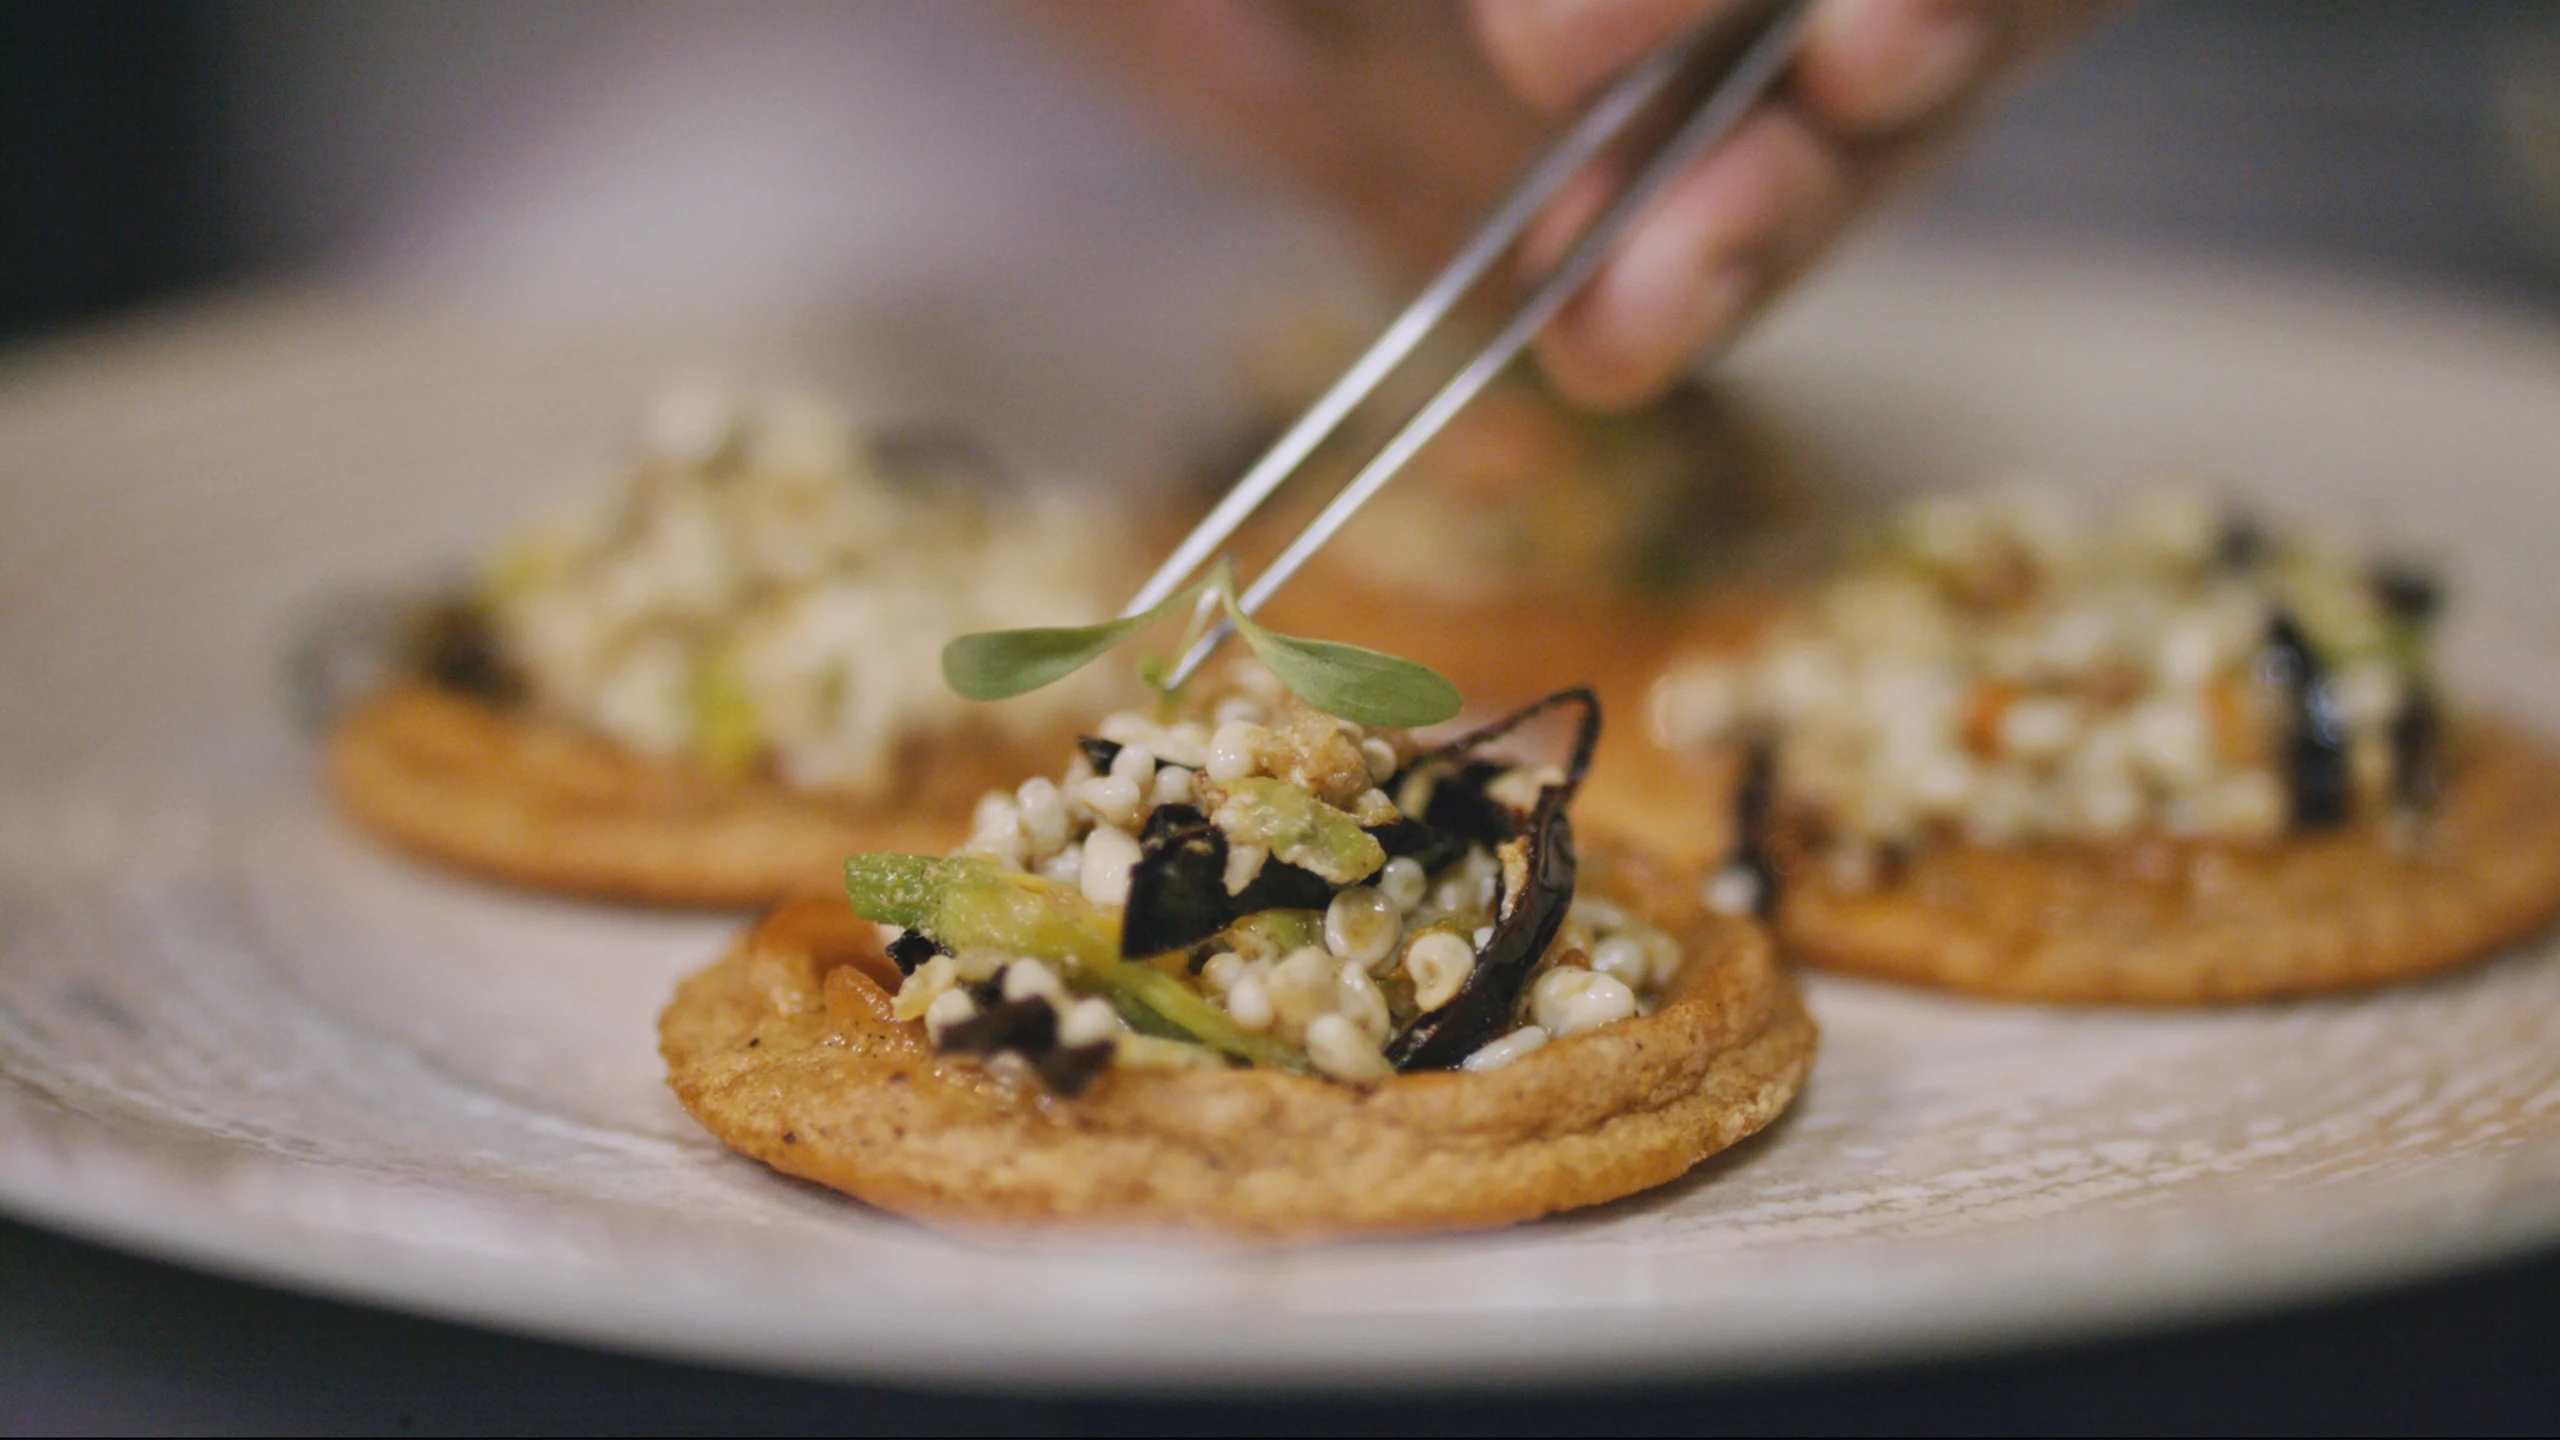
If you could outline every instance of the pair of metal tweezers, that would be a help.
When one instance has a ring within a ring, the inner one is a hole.
[[[1240,610],[1253,613],[1509,363],[1591,277],[1616,239],[1677,172],[1727,133],[1784,71],[1800,38],[1810,0],[1786,0],[1754,10],[1740,24],[1712,25],[1647,57],[1603,93],[1372,345],[1251,467],[1173,551],[1122,613],[1133,617],[1156,607],[1191,579],[1321,443],[1394,372],[1491,270],[1564,186],[1643,121],[1693,95],[1688,107],[1626,186],[1527,293],[1493,337],[1402,426],[1237,599]],[[1166,683],[1188,679],[1233,630],[1223,618],[1181,658]]]

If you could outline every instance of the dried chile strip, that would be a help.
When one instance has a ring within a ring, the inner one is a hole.
[[[1385,1056],[1397,1071],[1450,1069],[1507,1029],[1519,995],[1568,914],[1574,891],[1577,862],[1566,805],[1570,792],[1560,785],[1545,790],[1527,828],[1528,891],[1502,915],[1457,995],[1445,1006],[1421,1018],[1394,1039]]]
[[[1317,874],[1286,862],[1268,861],[1243,891],[1230,896],[1224,885],[1229,848],[1226,838],[1196,806],[1158,806],[1141,833],[1141,858],[1133,869],[1120,937],[1123,958],[1138,958],[1181,949],[1218,934],[1241,917],[1271,909],[1320,909],[1329,904],[1336,888]]]
[[[2348,820],[2352,797],[2346,730],[2335,708],[2334,686],[2297,621],[2289,612],[2279,610],[2271,625],[2265,664],[2266,677],[2285,697],[2290,731],[2284,742],[2292,824],[2307,829],[2335,827]]]
[[[2390,738],[2393,758],[2395,798],[2403,805],[2420,810],[2431,809],[2441,794],[2440,762],[2442,731],[2441,712],[2430,689],[2416,685],[2391,725]]]
[[[1452,1068],[1506,1029],[1521,992],[1561,926],[1572,901],[1578,867],[1567,808],[1587,772],[1599,735],[1600,711],[1596,697],[1587,688],[1559,692],[1436,753],[1459,753],[1498,738],[1533,716],[1565,704],[1578,704],[1583,710],[1564,780],[1544,788],[1519,830],[1527,849],[1527,892],[1498,899],[1498,921],[1458,994],[1445,1006],[1415,1022],[1389,1044],[1385,1056],[1398,1071]]]
[[[1779,889],[1779,868],[1776,862],[1774,821],[1777,783],[1777,750],[1773,739],[1765,735],[1754,738],[1748,750],[1735,798],[1736,845],[1733,863],[1750,875],[1754,883],[1754,913],[1765,920],[1776,912]]]
[[[449,599],[437,601],[414,618],[407,639],[408,664],[413,671],[440,689],[503,706],[514,704],[524,696],[525,683],[502,656],[494,627],[483,608],[464,599]]]
[[[1566,705],[1579,705],[1584,713],[1578,727],[1563,786],[1569,793],[1578,788],[1589,768],[1599,732],[1599,704],[1595,694],[1587,687],[1577,687],[1549,694],[1515,712],[1414,758],[1407,770],[1430,763],[1472,758],[1470,753],[1513,732],[1530,720]]]
[[[1004,1050],[1015,1050],[1027,1057],[1055,1046],[1057,1013],[1046,1000],[1035,995],[1016,1000],[996,1000],[965,1020],[950,1025],[943,1030],[936,1047],[945,1052],[988,1055]]]
[[[990,1056],[1007,1050],[1022,1056],[1053,1092],[1069,1097],[1081,1092],[1110,1062],[1114,1047],[1106,1041],[1079,1047],[1060,1046],[1057,1036],[1057,1011],[1047,1000],[1034,996],[1016,1000],[999,1000],[969,1018],[944,1029],[937,1048],[945,1052]]]
[[[1139,860],[1133,868],[1122,923],[1120,949],[1123,958],[1138,958],[1182,948],[1215,934],[1232,924],[1232,900],[1224,886],[1228,847],[1225,836],[1193,806],[1160,806],[1146,826]]]
[[[950,953],[948,949],[919,930],[909,928],[885,947],[887,956],[897,967],[901,975],[911,975],[933,956]]]

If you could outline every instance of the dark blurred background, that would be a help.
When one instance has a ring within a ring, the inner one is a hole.
[[[399,266],[457,230],[539,229],[524,147],[617,158],[573,117],[643,108],[664,82],[645,68],[698,32],[794,29],[773,6],[724,12],[575,0],[530,7],[493,0],[357,4],[312,1],[0,0],[0,337],[11,337],[241,277]],[[1968,148],[1894,212],[1895,223],[1973,229],[2025,226],[2095,231],[2126,240],[2317,261],[2473,289],[2547,310],[2560,306],[2560,3],[2354,3],[2308,7],[2160,3],[2128,7],[2007,97]],[[896,44],[901,25],[874,18],[798,25],[815,47]],[[683,184],[687,157],[670,156],[667,173]],[[725,51],[752,60],[753,40]]]
[[[2550,1430],[2560,1425],[2560,1260],[2547,1255],[2382,1296],[2159,1336],[1920,1367],[1739,1385],[1671,1384],[1530,1399],[1326,1397],[1228,1403],[1111,1403],[972,1398],[758,1379],[522,1341],[214,1280],[0,1222],[0,1429],[60,1430],[656,1428],[1174,1433],[1279,1427],[1402,1431],[2394,1429]],[[687,29],[790,28],[790,12],[479,0],[394,4],[0,1],[0,343],[241,283],[289,285],[304,277],[466,277],[545,224],[543,175],[575,174],[610,147],[612,126],[561,122],[569,100],[611,120],[651,101],[613,99],[630,57],[687,53]],[[2560,319],[2560,3],[2353,3],[2312,7],[2161,3],[2127,8],[2006,98],[1972,143],[1886,223],[1959,234],[2028,229],[2357,271]],[[908,24],[869,10],[853,41]]]

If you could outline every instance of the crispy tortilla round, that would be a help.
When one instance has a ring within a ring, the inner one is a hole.
[[[844,858],[861,851],[897,850],[940,853],[966,837],[972,805],[983,792],[1031,769],[1035,756],[1019,745],[981,736],[936,743],[910,756],[911,787],[892,801],[870,807],[798,792],[767,780],[722,778],[688,764],[644,758],[572,727],[418,684],[388,690],[337,719],[326,742],[326,772],[337,801],[360,822],[409,849],[483,875],[547,891],[674,905],[759,905],[797,891],[840,891]]]
[[[2549,924],[2560,911],[2560,764],[2544,744],[2510,727],[2478,724],[2457,733],[2446,766],[2447,785],[2425,830],[2398,842],[2379,824],[2290,838],[2263,851],[2154,842],[2110,850],[1952,846],[1922,852],[1883,888],[1846,894],[1808,876],[1785,885],[1775,927],[1788,954],[1827,967],[2006,998],[2175,1005],[2249,1000],[2402,981],[2483,958]]]
[[[721,1141],[770,1166],[943,1228],[1035,1225],[1093,1231],[1169,1229],[1273,1240],[1500,1226],[1658,1186],[1770,1123],[1793,1097],[1814,1055],[1815,1030],[1759,927],[1706,915],[1683,884],[1592,846],[1584,876],[1671,926],[1691,957],[1675,999],[1656,1013],[1554,1041],[1497,1071],[1406,1074],[1368,1090],[1270,1069],[1110,1071],[1072,1100],[932,1049],[919,1025],[894,1022],[889,999],[897,978],[872,927],[839,900],[801,899],[779,908],[714,965],[686,980],[661,1018],[661,1050],[679,1101]]]

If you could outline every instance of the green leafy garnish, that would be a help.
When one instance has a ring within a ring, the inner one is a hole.
[[[941,654],[944,677],[954,691],[976,701],[1009,698],[1059,681],[1184,606],[1197,605],[1204,590],[1213,593],[1237,631],[1260,660],[1284,686],[1318,710],[1365,725],[1415,727],[1437,724],[1459,713],[1461,694],[1448,679],[1425,666],[1353,645],[1287,636],[1263,627],[1244,614],[1234,595],[1231,567],[1223,561],[1211,573],[1144,614],[1084,627],[1046,627],[973,633],[951,641]],[[1205,610],[1195,610],[1193,624],[1174,654],[1183,654],[1197,637]],[[1141,676],[1158,687],[1164,667],[1141,664]]]
[[[1436,724],[1457,715],[1463,703],[1460,693],[1449,679],[1420,664],[1345,643],[1297,638],[1270,631],[1244,614],[1229,592],[1220,593],[1230,621],[1255,654],[1283,685],[1318,710],[1365,725],[1411,728]]]
[[[940,662],[947,685],[967,699],[987,701],[1011,698],[1065,678],[1125,640],[1154,625],[1178,607],[1194,603],[1206,579],[1178,593],[1143,614],[1083,627],[1041,627],[972,633],[948,642]],[[1223,569],[1211,579],[1224,578]]]

